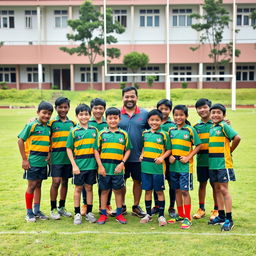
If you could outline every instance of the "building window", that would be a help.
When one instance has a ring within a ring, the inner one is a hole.
[[[56,10],[54,11],[55,21],[55,28],[66,28],[67,26],[68,15],[68,11],[66,10]]]
[[[236,77],[237,81],[255,81],[255,66],[249,65],[251,66],[247,66],[247,65],[245,66],[237,66]]]
[[[15,28],[14,11],[10,10],[0,10],[0,28]]]
[[[119,22],[123,27],[127,27],[127,10],[115,10],[113,11],[113,15],[114,21],[115,21]]]
[[[256,19],[251,19],[251,14],[254,10],[255,12],[255,8],[238,8],[237,11],[237,26],[248,26],[255,25],[256,23]]]
[[[33,17],[37,15],[37,11],[35,10],[25,10],[25,28],[28,29],[32,29],[33,27]]]
[[[127,72],[127,67],[114,66],[110,66],[112,67],[109,67],[109,73],[112,74],[117,73],[122,74],[126,74]],[[123,82],[127,82],[128,81],[128,77],[126,76],[116,76],[112,75],[114,76],[110,76],[110,82],[115,83]]]
[[[16,71],[15,67],[0,67],[0,82],[15,83],[16,81]]]
[[[225,73],[225,67],[223,66],[219,66],[218,68],[218,72],[215,71],[215,66],[206,66],[206,75],[224,75]],[[207,76],[206,81],[225,81],[225,78],[221,77],[222,78],[216,78],[208,77]]]
[[[188,75],[192,75],[192,67],[190,66],[173,66],[172,71],[174,76],[175,75],[183,76]],[[173,78],[173,81],[176,82],[181,82],[188,81],[186,82],[192,81],[191,77],[182,77],[176,78],[177,77]]]
[[[27,74],[27,82],[31,83],[35,83],[39,82],[39,78],[38,69],[37,67],[28,67],[26,68]],[[43,67],[43,79],[42,79],[43,81],[41,82],[45,82],[45,70]]]
[[[192,24],[192,18],[190,16],[192,13],[192,9],[173,9],[172,12],[172,26],[175,27],[191,26]]]
[[[141,68],[141,73],[159,73],[160,69],[160,67],[158,66],[146,66],[148,67]],[[146,76],[141,76],[141,82],[145,82],[147,81]],[[160,78],[159,80],[159,76],[155,75],[156,79],[154,80],[157,82],[159,82]]]
[[[90,67],[81,67],[80,70],[80,77],[81,82],[87,82],[89,83],[91,81],[90,76]],[[97,67],[93,67],[93,82],[98,82],[98,69]]]
[[[159,27],[160,25],[160,10],[158,9],[143,9],[139,11],[140,15],[140,27]]]

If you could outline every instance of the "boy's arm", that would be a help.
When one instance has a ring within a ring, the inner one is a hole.
[[[165,158],[169,156],[171,154],[171,150],[166,150],[164,154],[161,156],[155,159],[155,163],[158,164],[162,164]]]
[[[140,162],[141,161],[143,160],[144,148],[143,146],[140,157],[139,158]]]
[[[22,167],[24,170],[28,170],[30,167],[29,161],[28,160],[26,156],[25,149],[24,140],[20,138],[18,140],[18,145],[19,149],[22,159]]]
[[[201,148],[201,144],[198,145],[191,151],[189,155],[185,156],[181,156],[180,158],[180,162],[184,163],[184,164],[188,162],[189,162],[190,159],[194,157],[193,156],[199,152]]]
[[[130,155],[131,151],[129,148],[125,153],[123,157],[123,159],[121,163],[116,166],[114,174],[115,173],[120,173],[124,168],[124,164],[128,159]]]
[[[72,166],[73,172],[73,174],[78,175],[76,174],[80,174],[80,170],[76,163],[74,159],[73,152],[71,148],[66,148],[67,154]]]
[[[105,177],[106,175],[106,171],[104,167],[100,158],[100,155],[98,150],[96,149],[94,149],[94,151],[95,159],[98,165],[98,173],[103,176]]]
[[[230,149],[231,153],[236,149],[241,140],[241,137],[238,135],[236,135],[233,139],[232,144]]]

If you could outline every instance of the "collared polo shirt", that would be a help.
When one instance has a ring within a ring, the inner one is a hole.
[[[167,133],[171,127],[176,127],[176,125],[171,119],[170,117],[165,123],[161,124],[161,126],[162,130],[166,131]]]
[[[103,130],[103,129],[108,127],[108,125],[104,117],[102,117],[102,122],[100,123],[97,122],[94,117],[92,117],[89,122],[89,126],[92,126],[97,128],[99,132],[100,131]]]

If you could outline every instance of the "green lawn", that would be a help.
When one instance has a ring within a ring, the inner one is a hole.
[[[178,223],[159,228],[155,217],[152,223],[144,225],[139,223],[139,219],[130,215],[127,216],[128,225],[120,225],[113,218],[106,224],[101,226],[84,222],[79,226],[74,226],[71,218],[58,221],[39,221],[35,223],[26,223],[24,219],[25,213],[24,193],[26,186],[26,181],[22,179],[21,162],[17,145],[17,135],[27,121],[35,115],[35,109],[5,109],[0,111],[0,155],[1,165],[0,178],[1,182],[0,189],[0,232],[8,232],[8,234],[1,233],[0,246],[0,255],[116,255],[211,255],[256,255],[256,224],[255,205],[256,185],[255,170],[256,162],[255,158],[256,144],[255,136],[256,116],[256,109],[242,109],[235,111],[228,110],[227,117],[232,121],[232,125],[242,138],[241,144],[233,155],[237,181],[230,184],[233,200],[233,214],[235,222],[235,227],[233,232],[222,234],[219,226],[212,227],[207,225],[209,214],[212,207],[211,191],[209,187],[206,201],[207,215],[203,220],[193,221],[193,225],[189,231],[180,230]],[[43,182],[42,210],[49,215],[49,190],[51,179]],[[197,211],[197,190],[198,186],[195,174],[194,179],[194,189],[191,193],[192,199],[192,212]],[[73,188],[70,184],[67,202],[67,209],[73,212]],[[131,181],[129,181],[127,203],[129,212],[131,209],[132,202],[131,189]],[[199,119],[191,108],[189,120],[193,123]],[[82,231],[92,231],[96,233],[74,234],[61,234],[61,232],[79,232]],[[94,201],[94,211],[97,215],[98,205],[98,200],[96,195]],[[21,231],[37,231],[37,234],[15,234]],[[69,116],[74,119],[73,108]],[[155,96],[155,101],[162,97]],[[49,232],[40,234],[41,230]],[[148,105],[140,102],[140,106]],[[141,203],[144,209],[143,199]]]

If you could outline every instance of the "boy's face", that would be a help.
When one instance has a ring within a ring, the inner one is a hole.
[[[124,106],[128,109],[133,109],[137,104],[138,96],[137,98],[136,93],[134,90],[130,90],[132,91],[125,92],[123,98],[123,102]]]
[[[167,106],[163,104],[159,106],[158,109],[158,110],[162,112],[164,120],[168,119],[169,115],[170,115],[171,109]]]
[[[50,120],[52,113],[51,111],[47,110],[39,110],[41,111],[37,111],[38,116],[38,120],[42,123],[45,124]]]
[[[224,120],[225,115],[223,114],[222,110],[218,109],[212,109],[210,113],[210,117],[213,122],[214,124],[215,122],[215,124],[220,122]]]
[[[120,117],[117,115],[109,115],[106,117],[106,121],[107,123],[109,128],[114,129],[118,127],[120,121]]]
[[[187,118],[187,117],[184,112],[183,110],[175,110],[174,115],[173,113],[174,122],[178,125],[183,125],[185,122]]]
[[[160,127],[162,123],[162,122],[161,118],[157,115],[153,115],[148,119],[148,123],[151,128],[153,131],[157,131]]]
[[[68,112],[70,108],[68,104],[66,103],[64,103],[60,105],[55,107],[55,108],[57,112],[59,117],[62,118],[66,118]]]
[[[95,118],[98,119],[102,118],[103,114],[104,114],[105,110],[104,106],[100,105],[96,105],[98,106],[93,106],[92,109],[92,113]]]
[[[197,112],[199,116],[203,119],[208,118],[210,115],[210,107],[206,104],[197,108],[196,109]]]
[[[90,120],[91,114],[90,116],[89,112],[85,111],[82,111],[77,114],[77,118],[80,124],[83,125],[87,125],[89,120]]]

